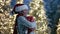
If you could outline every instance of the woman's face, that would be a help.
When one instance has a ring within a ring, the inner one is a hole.
[[[28,10],[24,9],[26,10],[23,10],[23,14],[25,17],[28,13]]]

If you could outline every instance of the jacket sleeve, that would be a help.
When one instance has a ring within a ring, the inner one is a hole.
[[[32,27],[37,28],[37,25],[35,20],[32,25]]]
[[[30,23],[32,24],[32,28],[36,29],[37,27],[36,21],[32,22],[34,23]]]
[[[25,25],[25,26],[30,28],[33,27],[31,23],[24,17],[23,16],[20,16],[17,18],[17,22],[23,25]]]

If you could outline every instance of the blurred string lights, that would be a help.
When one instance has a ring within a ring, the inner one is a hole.
[[[16,16],[17,15],[11,16],[9,16],[9,14],[12,9],[10,5],[10,1],[12,0],[0,0],[0,33],[3,34],[12,34],[13,32],[14,23]],[[33,1],[29,4],[31,9],[29,13],[29,15],[33,15],[35,18],[37,23],[37,27],[35,32],[37,33],[35,34],[48,34],[46,33],[47,29],[46,31],[47,27],[47,23],[45,13],[43,6],[44,8],[43,4],[43,0],[31,0]],[[17,3],[23,3],[23,0],[17,0]]]

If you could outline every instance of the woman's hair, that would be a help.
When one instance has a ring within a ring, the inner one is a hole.
[[[18,12],[14,11],[15,14],[17,14],[21,13],[22,15],[23,11]]]

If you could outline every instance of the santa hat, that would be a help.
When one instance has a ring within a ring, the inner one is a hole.
[[[27,9],[28,11],[28,6],[23,4],[16,4],[13,9],[12,12],[13,13],[19,13],[24,10]]]

